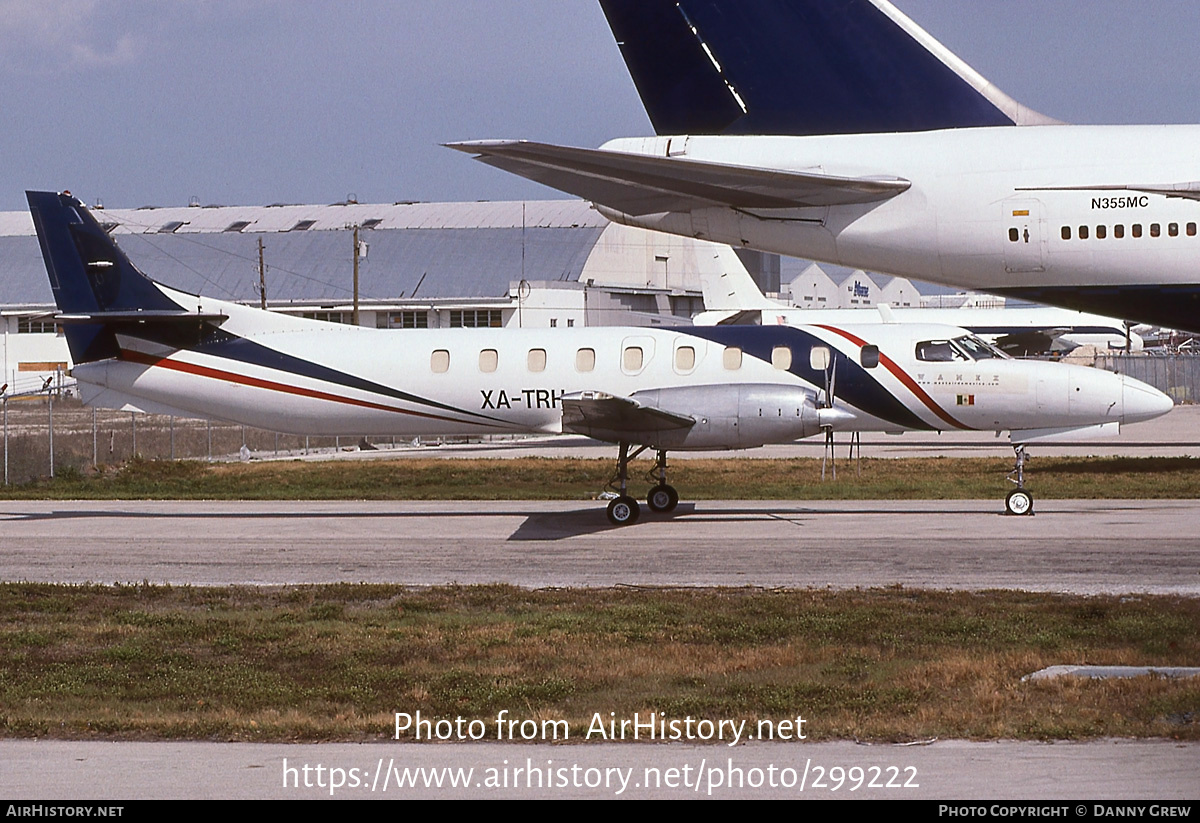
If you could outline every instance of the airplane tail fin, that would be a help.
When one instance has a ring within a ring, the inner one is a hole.
[[[714,248],[711,261],[699,268],[704,303],[706,311],[721,310],[741,311],[782,308],[781,304],[766,298],[732,247],[722,245]]]
[[[921,131],[947,128],[1058,123],[1009,98],[885,0],[599,0],[657,134],[807,135]]]
[[[114,330],[120,325],[128,326],[138,316],[161,319],[184,314],[184,310],[132,264],[86,207],[69,193],[27,191],[27,198],[52,289],[74,363],[79,364],[116,356],[118,352]]]

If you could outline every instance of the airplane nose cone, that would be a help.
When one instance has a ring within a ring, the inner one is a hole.
[[[1122,374],[1122,403],[1123,407],[1122,422],[1127,424],[1154,419],[1168,413],[1175,405],[1169,396],[1147,384]]]

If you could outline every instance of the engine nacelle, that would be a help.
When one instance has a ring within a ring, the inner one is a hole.
[[[820,432],[820,419],[813,392],[800,387],[765,384],[735,384],[655,389],[636,392],[629,398],[644,406],[691,417],[696,421],[690,427],[641,432],[634,436],[617,438],[662,449],[679,450],[736,449],[791,442]]]

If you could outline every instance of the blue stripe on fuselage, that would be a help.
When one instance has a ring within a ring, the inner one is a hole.
[[[873,416],[909,429],[930,430],[936,428],[921,419],[856,361],[848,357],[828,342],[799,328],[784,326],[715,326],[684,329],[678,331],[723,345],[740,348],[744,353],[771,364],[773,348],[786,345],[792,351],[792,362],[788,372],[822,391],[826,382],[825,372],[811,367],[810,352],[814,346],[824,347],[830,350],[836,373],[835,397]]]

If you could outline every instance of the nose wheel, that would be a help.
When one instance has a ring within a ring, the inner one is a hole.
[[[1014,489],[1007,495],[1005,503],[1006,514],[1020,516],[1032,514],[1033,504],[1033,497],[1029,492],[1019,489]]]

